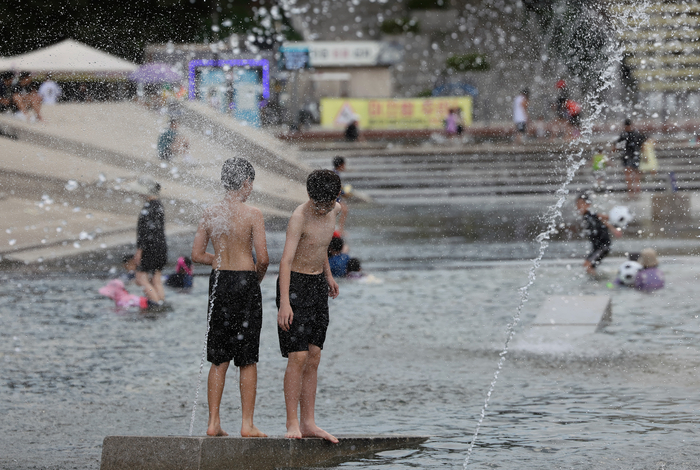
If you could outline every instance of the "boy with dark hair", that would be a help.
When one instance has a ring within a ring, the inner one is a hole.
[[[219,410],[227,371],[232,358],[235,366],[240,368],[240,384],[242,419],[241,437],[267,437],[253,423],[257,383],[257,364],[259,356],[259,343],[262,324],[262,297],[259,285],[265,275],[269,262],[262,214],[260,210],[245,203],[252,190],[255,173],[253,167],[247,160],[240,158],[231,158],[224,163],[221,174],[222,183],[227,192],[222,201],[206,209],[200,223],[194,240],[191,259],[195,262],[212,266],[209,288],[209,299],[210,313],[207,341],[207,360],[212,363],[208,379],[208,393],[209,415],[207,436],[227,436],[226,432],[222,429]],[[206,253],[210,240],[215,253]],[[257,262],[252,259],[254,248]]]
[[[310,174],[307,180],[307,191],[310,199],[294,211],[289,221],[277,285],[278,331],[281,353],[288,361],[284,379],[284,391],[286,410],[286,438],[319,437],[334,443],[339,442],[336,438],[316,425],[314,415],[318,367],[329,321],[328,306],[328,296],[334,298],[338,297],[339,289],[330,271],[327,252],[335,227],[336,218],[340,212],[340,205],[336,201],[341,189],[340,177],[331,170],[316,170]]]
[[[337,156],[333,158],[332,162],[334,170],[336,173],[344,171],[346,162],[344,157],[340,156]]]
[[[621,232],[610,223],[607,215],[601,214],[600,215],[590,212],[591,202],[588,194],[582,192],[577,199],[576,206],[578,211],[583,217],[584,227],[592,244],[592,250],[583,262],[588,274],[592,275],[596,275],[596,268],[609,253],[611,245],[610,230],[612,230],[616,237],[621,236]]]
[[[328,254],[329,264],[331,272],[334,277],[344,277],[347,273],[347,265],[350,258],[346,250],[346,246],[342,238],[333,236],[328,248]]]

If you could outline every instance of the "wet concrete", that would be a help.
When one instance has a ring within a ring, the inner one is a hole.
[[[260,439],[225,437],[214,438],[204,437],[183,437],[109,436],[104,439],[100,470],[225,470],[233,468],[240,470],[274,470],[280,468],[293,468],[335,464],[385,451],[419,446],[429,438],[422,436],[339,436],[339,443],[335,444],[319,439],[290,439],[279,437]]]

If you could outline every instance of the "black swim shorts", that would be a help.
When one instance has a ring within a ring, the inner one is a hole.
[[[209,307],[211,311],[210,325],[207,340],[207,360],[216,365],[233,360],[235,366],[240,367],[257,363],[259,356],[260,335],[262,324],[262,296],[256,273],[252,271],[229,271],[225,270],[217,271],[213,270],[210,276],[209,289]]]
[[[284,331],[278,326],[278,334],[282,356],[287,357],[290,352],[308,351],[310,343],[322,349],[324,344],[329,321],[328,296],[328,284],[323,273],[314,275],[291,272],[289,293],[293,316],[292,323],[289,331]],[[278,278],[276,303],[279,310],[280,304],[280,289]]]
[[[167,262],[167,251],[163,251],[161,250],[156,252],[148,251],[144,250],[142,256],[139,266],[137,266],[136,270],[142,272],[153,273],[157,271],[162,271],[165,266]]]
[[[622,163],[623,167],[638,170],[640,165],[640,160],[641,160],[639,155],[637,155],[630,157],[624,156],[622,159]]]
[[[588,256],[587,254],[586,260],[590,262],[594,267],[600,264],[605,257],[609,254],[610,250],[610,246],[603,246],[593,250]]]

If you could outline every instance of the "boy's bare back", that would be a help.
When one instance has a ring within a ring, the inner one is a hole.
[[[221,270],[244,271],[253,271],[257,269],[253,259],[253,247],[258,259],[258,267],[262,264],[267,265],[268,260],[264,229],[264,220],[261,211],[233,197],[228,196],[222,201],[208,208],[205,212],[200,222],[193,247],[193,260],[197,249],[201,254],[210,255],[212,267]],[[204,253],[210,240],[214,249],[214,254]]]

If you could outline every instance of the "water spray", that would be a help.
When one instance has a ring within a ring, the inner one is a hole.
[[[463,467],[466,470],[472,453],[491,398],[508,353],[510,344],[520,319],[523,308],[529,297],[529,289],[534,283],[536,279],[536,273],[550,242],[551,236],[557,233],[557,221],[562,215],[561,210],[569,192],[568,187],[579,169],[586,161],[583,155],[584,149],[580,144],[591,144],[593,121],[602,115],[604,106],[599,100],[601,93],[611,87],[617,71],[616,65],[622,62],[623,51],[614,44],[609,44],[607,52],[608,60],[601,76],[603,84],[598,89],[591,92],[585,97],[585,101],[592,105],[593,110],[589,117],[583,120],[580,139],[567,143],[570,151],[566,159],[568,166],[566,177],[555,194],[558,198],[556,202],[547,209],[542,218],[547,224],[546,229],[537,236],[535,240],[539,245],[539,250],[528,272],[527,283],[518,290],[519,296],[519,303],[511,320],[506,329],[506,337],[503,348],[500,353],[496,369],[485,398],[473,436],[466,455]],[[611,22],[626,26],[629,19],[647,19],[643,13],[649,1],[646,0],[639,5],[613,16]]]
[[[215,276],[209,303],[207,315],[207,325],[202,353],[196,385],[195,396],[193,401],[193,405],[189,432],[189,436],[193,436],[193,431],[196,413],[197,404],[201,383],[202,373],[206,355],[209,331],[210,331],[211,317],[213,309],[220,272],[221,261],[221,252],[220,250],[217,260],[217,266],[215,269]]]

